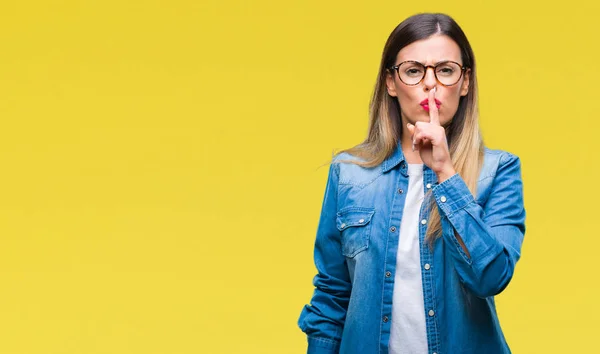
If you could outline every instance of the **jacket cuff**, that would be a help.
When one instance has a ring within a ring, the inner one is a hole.
[[[467,206],[469,203],[474,202],[474,198],[466,184],[457,172],[451,177],[433,188],[433,194],[439,208],[445,216],[449,216]]]
[[[475,233],[467,231],[467,224],[474,221],[476,226],[482,220],[474,218],[468,208],[477,205],[476,201],[462,178],[458,173],[436,186],[433,190],[433,194],[441,214],[442,229],[450,230],[448,232],[444,232],[444,236],[450,238],[460,256],[466,263],[480,271],[494,259],[503,251],[503,246],[488,233],[482,232]],[[466,254],[460,245],[454,234],[454,229],[461,236],[462,240],[470,254],[470,257]]]
[[[339,354],[339,349],[340,343],[332,339],[319,337],[308,337],[308,349],[307,354]]]

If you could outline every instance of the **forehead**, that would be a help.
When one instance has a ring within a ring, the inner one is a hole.
[[[412,60],[420,62],[424,64],[433,64],[445,60],[451,60],[462,64],[460,48],[457,43],[449,37],[445,35],[435,35],[422,40],[416,41],[401,49],[398,54],[396,63],[408,60]]]

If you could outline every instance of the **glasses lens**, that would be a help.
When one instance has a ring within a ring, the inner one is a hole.
[[[402,82],[408,85],[416,85],[422,80],[425,74],[425,68],[422,64],[415,62],[403,62],[398,69],[399,78]],[[444,62],[437,65],[435,71],[436,76],[439,82],[448,86],[456,84],[460,79],[462,75],[462,69],[459,64],[452,62]]]
[[[447,62],[445,63],[441,63],[436,66],[436,76],[440,83],[444,85],[452,85],[458,82],[461,76],[462,72],[460,65],[452,62]]]
[[[401,81],[408,85],[415,85],[420,82],[424,75],[424,70],[425,72],[424,66],[420,64],[415,62],[403,62],[398,69],[399,77]]]

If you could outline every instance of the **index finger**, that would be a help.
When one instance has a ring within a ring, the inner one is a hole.
[[[434,87],[429,93],[428,99],[428,103],[430,119],[430,123],[437,125],[440,125],[439,117],[439,113],[435,100],[435,96],[436,88]]]

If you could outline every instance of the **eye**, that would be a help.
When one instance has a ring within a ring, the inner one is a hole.
[[[422,75],[423,70],[421,68],[415,67],[410,67],[412,68],[407,68],[404,72],[409,76],[415,77],[413,76],[418,76]]]
[[[455,72],[455,68],[448,66],[444,65],[444,66],[437,68],[437,73],[443,75],[451,75]]]
[[[459,64],[452,62],[445,62],[443,63],[439,63],[437,67],[436,68],[436,75],[443,77],[453,77],[457,75],[460,75],[461,71],[461,68]]]

